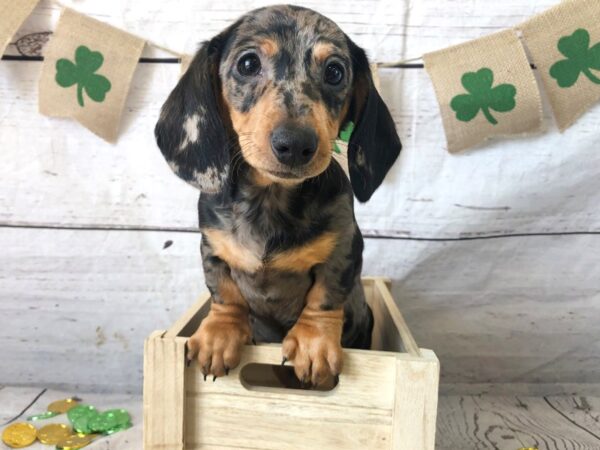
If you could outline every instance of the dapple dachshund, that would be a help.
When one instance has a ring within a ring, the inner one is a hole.
[[[197,359],[204,375],[223,376],[239,364],[242,347],[252,341],[282,342],[283,362],[290,361],[299,380],[318,386],[341,372],[343,359],[342,347],[370,348],[373,317],[361,285],[363,239],[354,217],[353,194],[362,202],[368,201],[400,153],[401,145],[392,117],[374,86],[366,54],[334,22],[310,9],[293,6],[272,6],[251,11],[202,46],[163,106],[155,131],[157,143],[171,168],[179,177],[201,190],[198,206],[202,257],[206,283],[212,295],[210,312],[188,343],[188,360]],[[349,121],[355,123],[347,154],[350,180],[332,156],[334,140]]]

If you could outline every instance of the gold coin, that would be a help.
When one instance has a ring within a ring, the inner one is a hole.
[[[38,438],[41,443],[49,445],[56,445],[61,441],[69,437],[73,434],[72,430],[69,426],[62,424],[50,424],[45,426],[38,430],[37,435]]]
[[[71,398],[68,399],[60,400],[51,403],[47,408],[48,411],[60,414],[68,412],[70,409],[78,405],[77,401]]]
[[[35,442],[37,435],[37,430],[33,425],[25,423],[15,423],[5,428],[2,435],[2,439],[5,444],[12,448],[23,448],[29,446]]]
[[[90,444],[97,435],[85,435],[80,433],[72,435],[64,439],[57,443],[56,448],[62,450],[75,450],[80,449]]]

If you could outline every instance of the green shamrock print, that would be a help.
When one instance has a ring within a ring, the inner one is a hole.
[[[515,86],[511,84],[502,84],[496,87],[492,87],[494,82],[494,76],[493,71],[488,68],[483,68],[476,72],[468,72],[464,74],[461,81],[463,86],[470,94],[463,94],[455,96],[450,103],[451,108],[456,112],[457,119],[464,122],[470,122],[477,116],[480,110],[488,121],[495,126],[499,123],[491,113],[490,109],[499,112],[507,112],[511,111],[515,108],[516,102],[515,98],[517,91]]]
[[[596,84],[600,84],[600,79],[591,72],[591,70],[600,70],[600,42],[590,48],[590,35],[588,31],[584,29],[578,29],[570,36],[566,36],[561,38],[558,43],[558,49],[567,59],[559,61],[552,66],[550,70],[550,75],[557,80],[558,84],[561,88],[568,88],[574,86],[582,73],[591,81]]]
[[[104,57],[100,52],[92,51],[87,47],[82,45],[77,48],[75,52],[75,63],[67,59],[59,59],[56,64],[56,74],[55,81],[62,87],[67,88],[77,84],[77,99],[80,106],[84,107],[83,89],[92,100],[98,102],[104,102],[106,94],[111,88],[111,82],[105,77],[95,73],[102,65],[104,61]]]

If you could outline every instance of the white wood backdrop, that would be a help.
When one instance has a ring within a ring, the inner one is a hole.
[[[442,382],[468,390],[470,384],[594,384],[600,382],[600,190],[599,163],[600,107],[595,108],[563,135],[558,133],[546,108],[547,132],[539,136],[495,142],[461,156],[448,156],[434,92],[423,69],[382,69],[382,94],[393,112],[405,149],[388,179],[369,204],[357,206],[357,214],[366,238],[365,273],[392,277],[395,295],[420,345],[434,349],[442,361]],[[178,64],[139,64],[127,103],[119,144],[110,146],[69,120],[50,119],[37,115],[37,83],[42,63],[33,61],[1,61],[0,76],[0,384],[28,384],[122,391],[140,390],[142,341],[147,334],[172,322],[204,288],[196,230],[196,191],[172,175],[155,145],[152,131],[160,106],[178,78]],[[349,0],[298,1],[331,17],[379,63],[413,57],[517,24],[554,4],[559,0]],[[198,42],[213,35],[246,10],[269,3],[262,1],[127,0],[116,2],[97,0],[64,0],[63,4],[182,52],[193,52]],[[56,4],[43,0],[16,36],[53,29],[59,14]],[[145,56],[166,56],[148,47]],[[18,54],[13,45],[5,53]]]

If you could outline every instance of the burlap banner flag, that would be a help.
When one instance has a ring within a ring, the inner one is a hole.
[[[2,56],[6,48],[17,31],[25,20],[31,13],[39,1],[40,0],[0,0],[0,56]]]
[[[53,37],[45,49],[45,60],[40,81],[39,94],[39,108],[41,113],[49,116],[74,118],[87,128],[102,138],[110,142],[116,142],[122,113],[133,75],[145,43],[142,39],[71,10],[64,8]]]
[[[542,105],[539,90],[522,44],[514,31],[508,30],[443,50],[424,55],[425,68],[432,80],[440,107],[448,144],[448,152],[455,153],[480,144],[492,137],[523,134],[540,131],[542,126]]]
[[[562,132],[569,127],[586,111],[600,99],[600,0],[570,0],[564,2],[527,22],[520,26],[526,44],[538,69],[549,98],[559,128]]]

